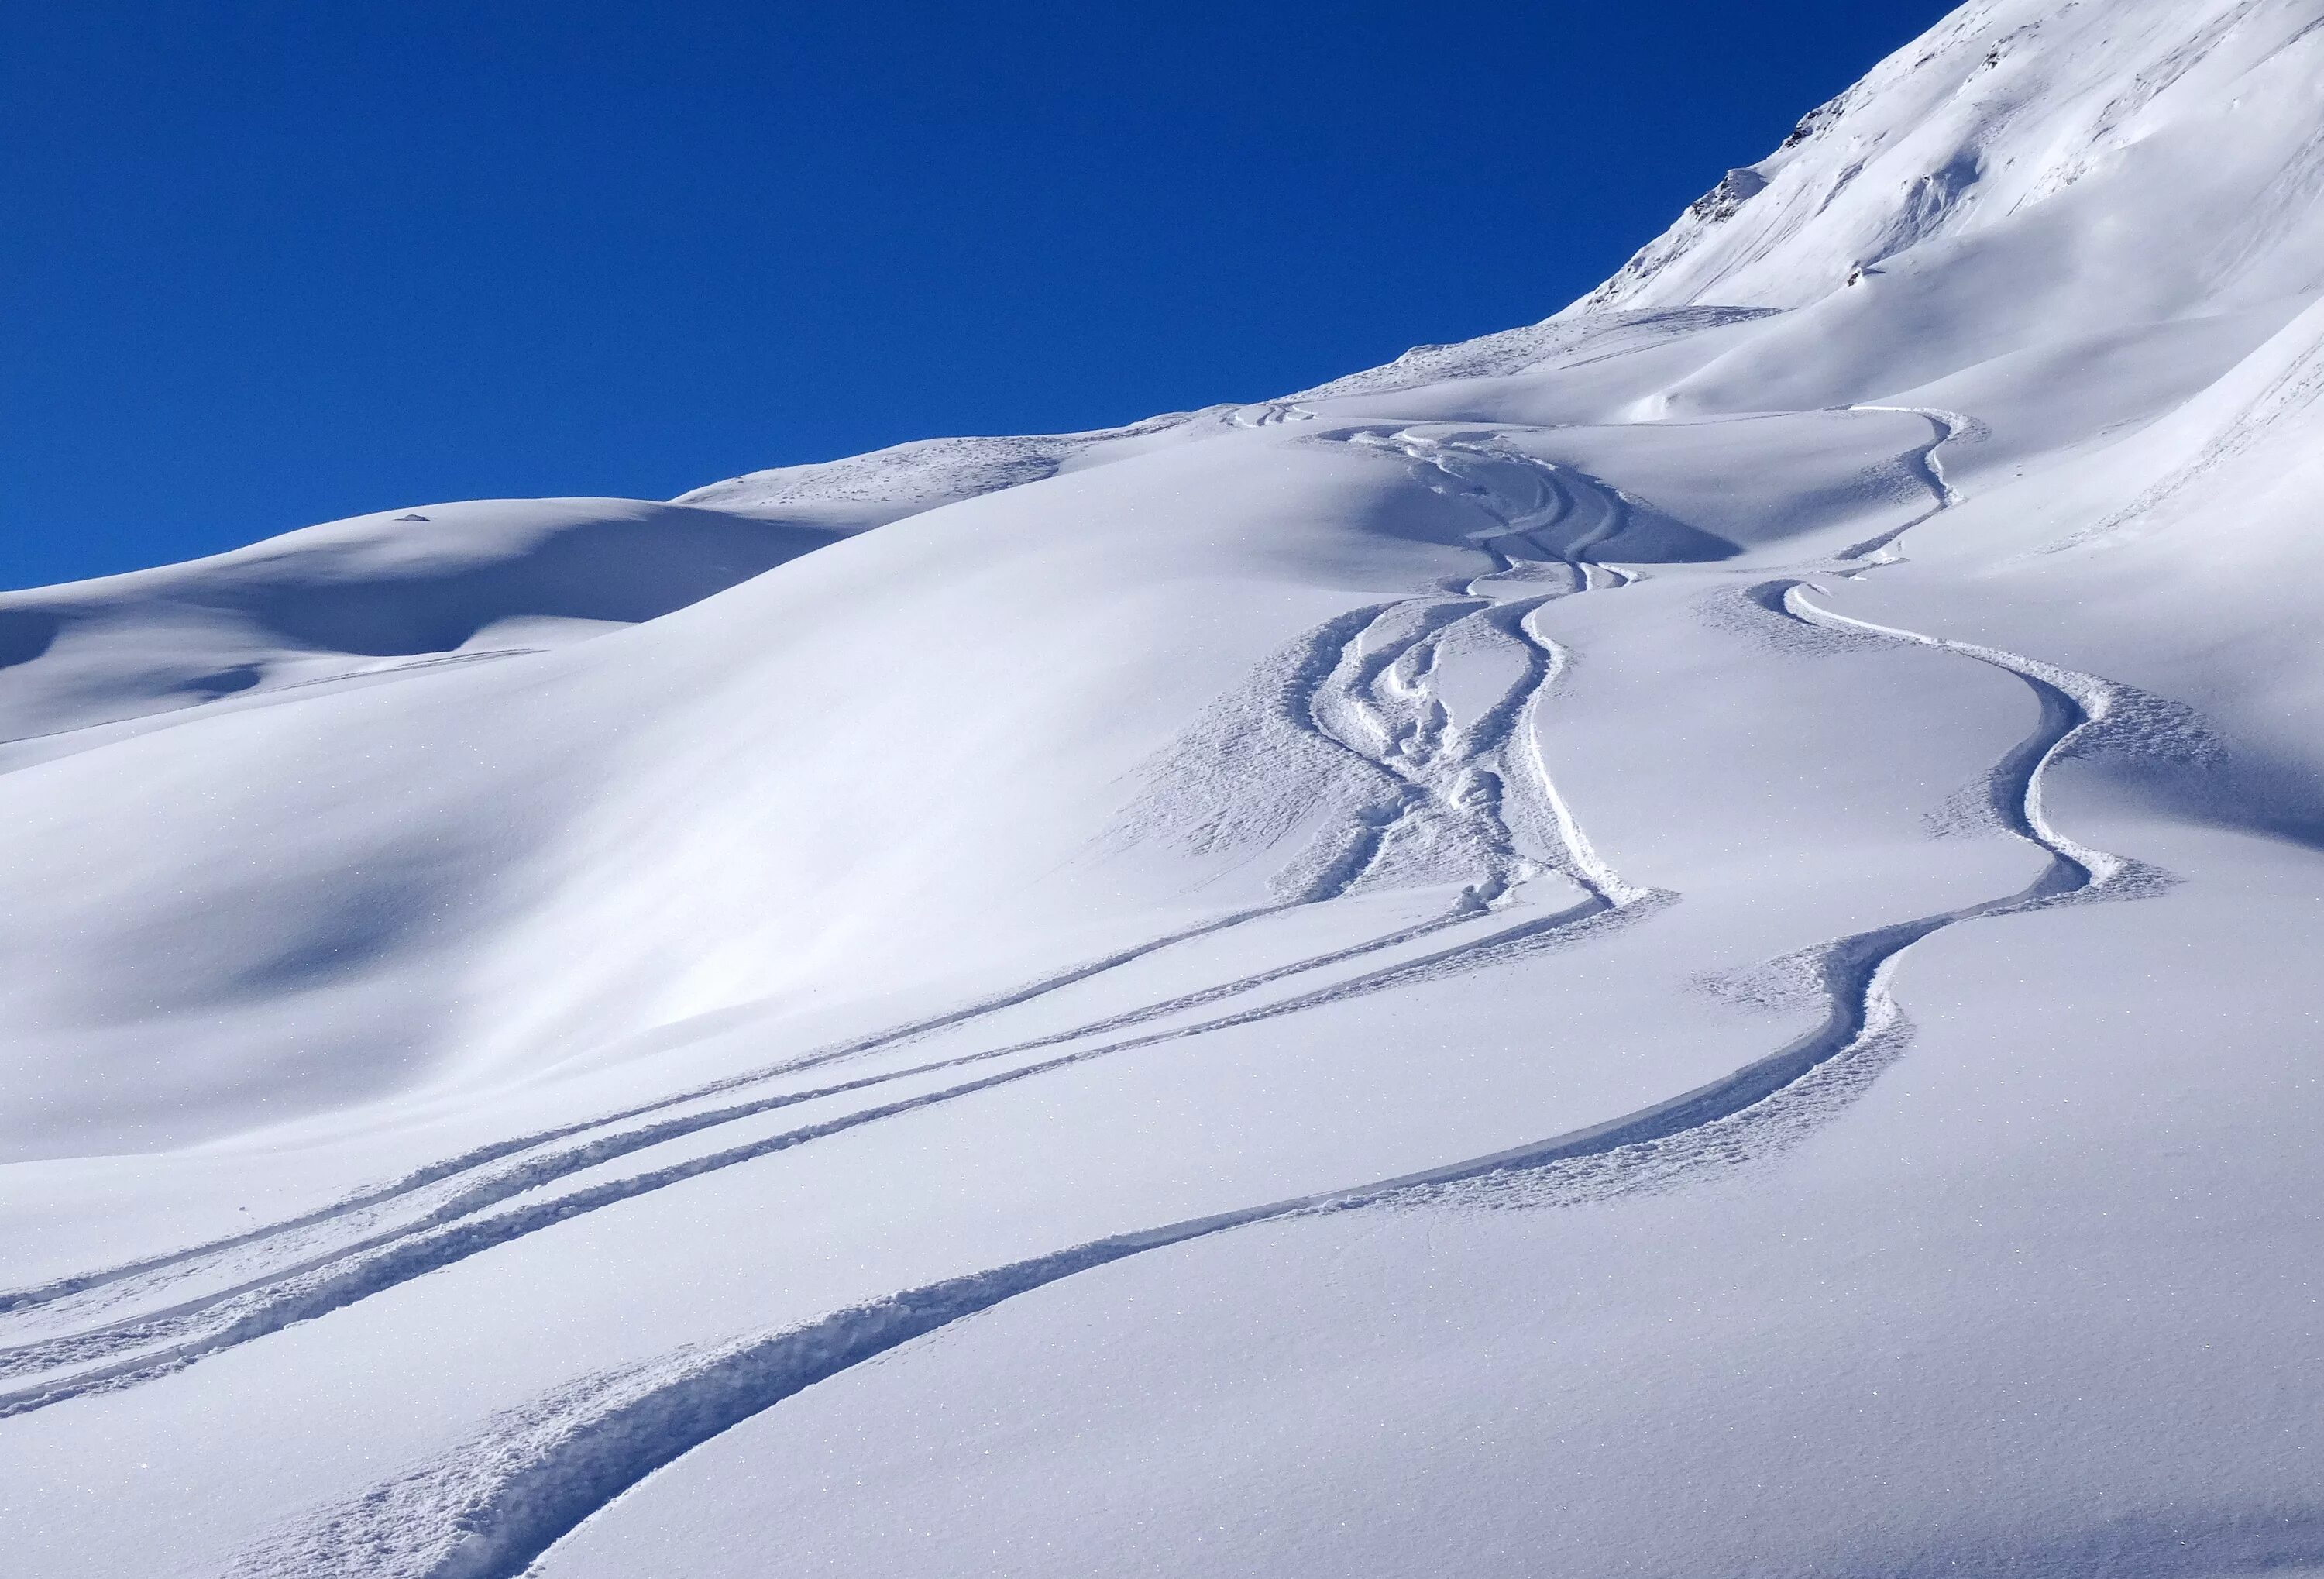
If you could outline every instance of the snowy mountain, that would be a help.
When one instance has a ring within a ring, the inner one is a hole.
[[[2324,922],[2324,0],[1999,0],[1966,6],[1709,194],[1601,290],[1542,324],[1407,356],[1296,395],[1067,437],[942,440],[712,485],[669,504],[592,499],[420,505],[140,574],[0,597],[0,1526],[14,1574],[601,1578],[652,1574],[2200,1576],[2324,1572],[2319,922]]]

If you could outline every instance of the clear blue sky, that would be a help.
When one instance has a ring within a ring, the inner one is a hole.
[[[447,498],[577,493],[660,497],[734,473],[944,433],[1060,430],[1295,388],[1398,353],[1543,318],[1602,278],[1726,169],[1768,152],[1794,119],[1944,14],[1944,0],[1406,4],[909,5],[576,0],[79,0],[6,7],[0,55],[0,586],[25,586],[188,558],[327,518]]]

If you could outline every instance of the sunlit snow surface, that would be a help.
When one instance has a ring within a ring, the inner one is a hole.
[[[0,983],[7,1078],[0,1087],[0,1551],[11,1574],[743,1579],[745,1575],[2218,1575],[2324,1572],[2324,1094],[2316,1074],[2324,855],[2324,0],[1970,5],[1709,197],[1603,291],[1554,319],[1270,401],[1063,438],[944,440],[714,485],[669,505],[595,499],[418,505],[141,575],[0,597]]]

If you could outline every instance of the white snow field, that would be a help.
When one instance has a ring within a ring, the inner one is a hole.
[[[2324,1573],[2324,0],[1988,0],[1961,10],[1708,196],[1606,287],[1552,319],[1270,401],[1065,438],[945,440],[714,485],[669,505],[600,499],[420,505],[146,573],[1,597],[0,1567],[14,1575],[559,1579],[1142,1575],[2190,1579]]]

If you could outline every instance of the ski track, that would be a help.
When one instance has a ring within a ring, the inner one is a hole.
[[[522,1153],[872,1052],[905,1046],[1028,1002],[1172,948],[1297,908],[1338,897],[1370,863],[1368,849],[1342,873],[1330,873],[1286,902],[1254,907],[1141,943],[938,1015],[835,1043],[775,1064],[586,1120],[488,1144],[342,1197],[321,1208],[221,1239],[18,1290],[0,1292],[0,1316],[24,1311],[335,1223],[358,1222],[363,1214],[420,1195],[422,1191]],[[1335,675],[1361,637],[1399,603],[1353,610],[1310,633],[1307,653],[1286,685],[1285,709],[1313,720],[1312,694]],[[472,1210],[568,1170],[558,1159],[534,1160],[459,1197]],[[708,1122],[751,1116],[771,1107],[925,1072],[922,1066],[836,1087],[827,1087],[724,1110]],[[583,1149],[574,1167],[585,1167],[631,1148],[618,1140]],[[1345,950],[1245,980],[1262,985],[1312,964],[1338,963]],[[703,1127],[685,1119],[656,1131],[649,1144]],[[1119,1015],[1054,1038],[1057,1040],[1123,1023],[1130,1017]],[[1372,769],[1377,765],[1310,722],[1310,730]],[[1141,1018],[1170,1013],[1186,1004],[1174,998],[1133,1014]],[[1193,1002],[1210,1002],[1238,988],[1231,983],[1190,996]],[[448,1209],[440,1205],[399,1233],[427,1225]],[[1406,938],[1400,931],[1363,946],[1389,946]],[[1434,924],[1452,925],[1470,913],[1465,908]],[[1359,830],[1359,838],[1377,843],[1378,828]]]
[[[1851,406],[1848,410],[1864,412],[1890,412],[1918,417],[1929,422],[1934,431],[1930,442],[1914,452],[1914,465],[1932,499],[1928,510],[1901,525],[1841,550],[1834,559],[1846,562],[1867,562],[1874,567],[1897,562],[1891,550],[1905,534],[1965,501],[1945,472],[1941,453],[1947,444],[1984,431],[1982,424],[1960,412],[1939,408],[1868,403]]]
[[[1825,946],[1817,963],[1831,1005],[1825,1023],[1766,1057],[1706,1085],[1601,1124],[1417,1173],[1112,1236],[865,1302],[807,1323],[588,1378],[493,1420],[463,1446],[246,1551],[235,1579],[280,1579],[326,1573],[400,1579],[516,1579],[557,1541],[654,1471],[810,1386],[1017,1296],[1138,1254],[1270,1221],[1422,1197],[1566,1164],[1595,1161],[1614,1169],[1599,1197],[1623,1190],[1623,1163],[1631,1162],[1638,1188],[1665,1182],[1661,1143],[1729,1128],[1728,1157],[1748,1156],[1754,1116],[1782,1136],[1781,1099],[1822,1070],[1895,1047],[1905,1026],[1890,988],[1901,956],[1914,943],[1956,922],[2016,913],[2101,893],[2136,873],[2133,864],[2080,845],[2052,827],[2043,807],[2042,779],[2049,764],[2102,718],[2114,692],[2107,682],[1998,651],[1854,622],[1814,605],[1794,581],[1784,598],[1789,617],[1953,651],[2017,674],[2041,703],[2034,729],[1998,763],[1993,784],[2011,832],[2047,852],[2049,867],[2020,893],[1851,936]],[[1535,922],[1541,932],[1615,914],[1594,902],[1584,914]]]
[[[1532,951],[1551,936],[1605,914],[1608,907],[1591,899],[1567,910],[1534,919],[1334,984],[1193,1024],[1101,1044],[634,1174],[596,1183],[487,1216],[465,1214],[419,1232],[401,1233],[323,1257],[237,1288],[11,1352],[5,1373],[20,1374],[78,1364],[86,1368],[0,1394],[0,1419],[143,1381],[362,1299],[573,1218],[678,1184],[898,1115],[920,1111],[1099,1058],[1250,1024],[1471,969]],[[924,1073],[998,1057],[1010,1049],[997,1049],[923,1067]],[[859,1090],[890,1077],[873,1077],[853,1085]]]
[[[1292,421],[1314,420],[1315,413],[1301,403],[1288,400],[1274,400],[1236,409],[1227,414],[1226,420],[1232,427],[1251,429],[1277,426]]]
[[[490,1143],[410,1172],[392,1181],[355,1192],[316,1210],[214,1241],[0,1295],[0,1315],[32,1309],[101,1288],[323,1225],[410,1196],[429,1187],[528,1150],[867,1053],[903,1045],[1031,1001],[1175,946],[1204,937],[1283,910],[1283,905],[1248,910],[1157,938],[943,1014],[831,1045],[784,1061],[584,1121]]]
[[[1588,586],[1586,571],[1559,589],[1495,605],[1489,596],[1434,595],[1350,612],[1315,633],[1284,697],[1313,730],[1395,786],[1400,799],[1394,817],[1360,824],[1352,853],[1289,904],[1249,910],[1156,940],[939,1018],[788,1061],[781,1075],[903,1042],[1028,1000],[1159,950],[1291,908],[1336,899],[1368,875],[1400,827],[1465,820],[1470,836],[1457,852],[1478,871],[1451,911],[1411,927],[1049,1034],[864,1077],[651,1121],[651,1113],[770,1076],[766,1071],[600,1119],[475,1151],[323,1210],[229,1240],[14,1294],[6,1303],[22,1311],[78,1297],[84,1318],[166,1290],[233,1251],[270,1244],[293,1258],[194,1297],[89,1324],[0,1353],[0,1377],[56,1372],[0,1397],[0,1417],[145,1380],[588,1211],[848,1129],[1101,1057],[1257,1021],[1515,956],[1602,912],[1658,896],[1619,883],[1588,850],[1540,764],[1531,719],[1559,666],[1556,646],[1535,629],[1532,618],[1551,597]],[[488,1208],[631,1153],[804,1103],[1097,1037],[1192,1011],[1488,918],[1526,882],[1550,870],[1564,874],[1589,896],[1582,904],[1273,1002],[1098,1046],[481,1217]],[[1525,652],[1525,672],[1475,721],[1417,733],[1381,716],[1398,699],[1434,706],[1421,684],[1443,638],[1471,623]],[[1563,847],[1536,860],[1520,854],[1500,814],[1504,781],[1526,774],[1499,757],[1519,733]],[[1498,577],[1526,567],[1505,544],[1529,540],[1513,531],[1487,534]],[[364,1233],[365,1214],[401,1203],[423,1205],[417,1216]],[[1437,441],[1414,441],[1406,451],[1419,464],[1458,476]],[[1553,517],[1567,509],[1553,490],[1537,489],[1521,508]],[[316,1248],[299,1232],[356,1229],[356,1236]],[[579,1136],[579,1144],[507,1161]],[[483,1177],[464,1177],[497,1160],[508,1165]],[[420,1192],[445,1187],[431,1205]],[[1490,490],[1462,487],[1489,503]]]
[[[343,1219],[524,1151],[842,1060],[919,1040],[1028,1002],[1185,943],[1196,941],[1297,907],[1337,898],[1361,868],[1360,862],[1340,881],[1320,884],[1286,903],[1256,907],[1141,943],[944,1013],[826,1046],[798,1057],[594,1118],[497,1141],[421,1168],[390,1182],[356,1191],[325,1206],[235,1235],[21,1289],[0,1291],[0,1315],[31,1309],[79,1294]],[[1365,633],[1392,610],[1434,600],[1416,599],[1359,609],[1327,623],[1311,635],[1309,657],[1290,682],[1298,697],[1286,706],[1307,713],[1313,731],[1373,768],[1379,766],[1313,722],[1313,696],[1346,660]],[[1508,572],[1516,564],[1495,542],[1480,545],[1497,561],[1496,576]],[[1527,626],[1520,633],[1554,666],[1554,651]],[[1568,590],[1586,590],[1586,566],[1578,566],[1582,579]]]
[[[1510,958],[1643,916],[1675,897],[1628,885],[1593,853],[1540,760],[1535,715],[1563,669],[1562,652],[1534,623],[1552,598],[1597,588],[1588,551],[1620,531],[1619,494],[1576,495],[1553,466],[1493,446],[1400,429],[1363,429],[1349,439],[1391,449],[1485,510],[1499,527],[1475,538],[1496,569],[1434,594],[1355,611],[1319,630],[1283,699],[1296,723],[1366,765],[1393,791],[1387,817],[1360,817],[1345,853],[1296,898],[1172,935],[963,1010],[637,1109],[471,1154],[287,1224],[10,1298],[52,1297],[279,1234],[530,1149],[985,1016],[1170,946],[1359,888],[1385,861],[1400,830],[1464,810],[1482,836],[1480,876],[1446,917],[1007,1047],[664,1121],[596,1139],[443,1205],[425,1233],[407,1227],[202,1304],[198,1315],[232,1317],[214,1330],[0,1399],[5,1414],[159,1373],[601,1206],[846,1130],[1105,1056],[1257,1021]],[[2020,892],[1834,939],[1812,956],[1828,1006],[1824,1022],[1771,1055],[1703,1086],[1604,1122],[1436,1168],[1118,1235],[883,1297],[805,1323],[591,1376],[492,1420],[471,1443],[246,1550],[234,1572],[246,1579],[327,1573],[434,1579],[513,1579],[565,1534],[656,1469],[807,1387],[1011,1297],[1128,1257],[1268,1221],[1432,1196],[1579,1161],[1619,1166],[1674,1139],[1748,1126],[1817,1074],[1897,1044],[1905,1024],[1890,984],[1910,946],[1950,926],[2083,900],[2151,891],[2152,869],[2073,841],[2049,819],[2044,779],[2128,694],[2110,682],[2009,652],[1851,619],[1813,602],[1814,583],[1795,577],[1765,584],[1762,607],[1812,628],[1936,648],[2013,673],[2036,698],[2037,722],[1991,772],[1993,810],[2005,830],[2047,854],[2045,869]],[[1552,870],[1583,888],[1583,903],[1268,1002],[1073,1051],[480,1218],[481,1195],[512,1185],[500,1198],[612,1157],[790,1104],[1110,1033],[1292,979],[1487,916],[1528,877]],[[1447,718],[1425,685],[1450,634],[1473,623],[1524,650],[1523,677],[1464,729]],[[1939,452],[1969,424],[1959,414],[1910,407],[1936,430],[1916,460],[1934,503],[1928,512],[1837,558],[1885,565],[1904,532],[1960,503]],[[1530,863],[1501,810],[1468,795],[1487,762],[1497,790],[1525,780],[1557,846]],[[1536,535],[1574,522],[1586,498],[1601,511],[1559,549]],[[144,1316],[112,1330],[150,1343],[161,1321],[192,1310]],[[1547,580],[1555,589],[1507,600],[1493,595]]]

